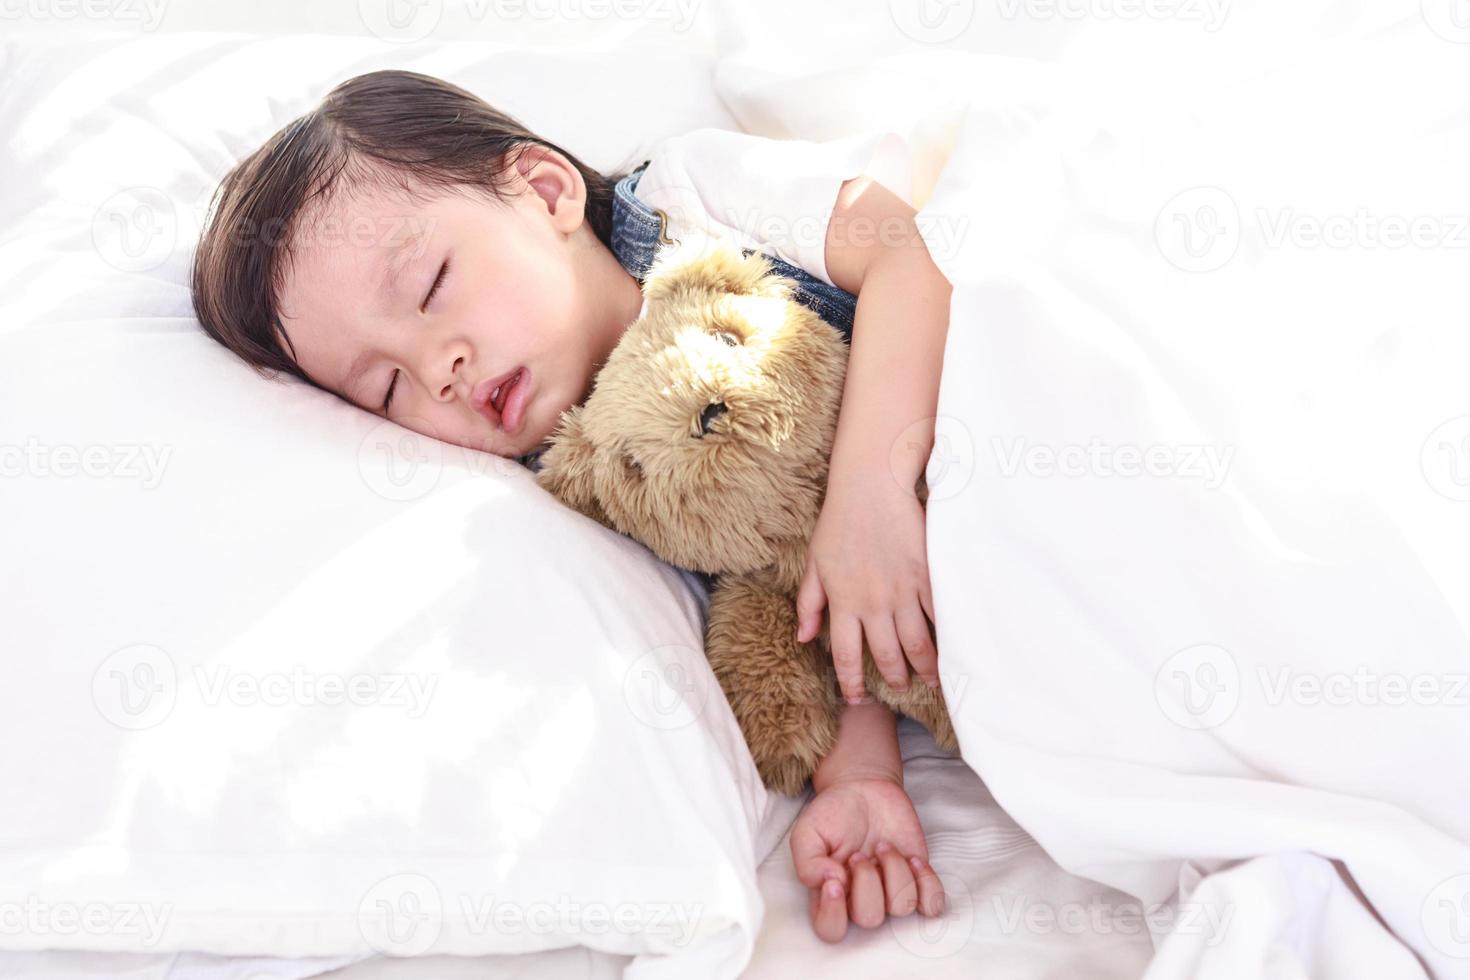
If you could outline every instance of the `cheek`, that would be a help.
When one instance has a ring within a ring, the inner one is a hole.
[[[562,351],[567,335],[573,331],[575,310],[569,288],[563,285],[526,277],[513,286],[489,289],[478,299],[473,315],[477,334],[488,344],[491,355],[497,361]]]
[[[564,248],[556,244],[539,241],[528,243],[526,250],[519,258],[520,274],[514,281],[519,287],[521,305],[534,313],[544,324],[547,331],[565,327],[571,319],[571,311],[575,308],[578,291],[577,273]]]

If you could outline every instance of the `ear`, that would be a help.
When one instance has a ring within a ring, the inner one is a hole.
[[[689,235],[687,241],[661,250],[645,278],[644,289],[650,304],[682,292],[697,291],[756,296],[787,296],[793,284],[789,280],[777,275],[764,255],[756,250],[746,257],[740,249],[726,239],[705,235]]]
[[[584,432],[581,415],[584,406],[576,405],[564,411],[552,436],[551,445],[542,455],[536,477],[537,483],[567,505],[606,526],[611,524],[595,493],[595,449]]]

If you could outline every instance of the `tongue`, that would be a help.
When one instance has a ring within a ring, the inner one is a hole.
[[[503,413],[503,407],[512,389],[519,380],[520,372],[518,372],[500,386],[499,391],[493,403],[497,413]]]

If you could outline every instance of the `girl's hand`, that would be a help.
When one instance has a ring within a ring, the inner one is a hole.
[[[934,617],[927,561],[924,508],[911,488],[907,493],[887,469],[869,471],[865,477],[847,478],[834,471],[809,547],[805,574],[796,601],[799,642],[807,642],[819,633],[823,608],[828,607],[831,650],[840,687],[848,703],[856,703],[864,696],[862,652],[864,635],[881,675],[894,690],[905,691],[909,688],[909,665],[932,688],[938,685],[937,654],[929,626]]]
[[[900,782],[881,777],[839,780],[821,789],[794,822],[789,839],[798,879],[810,890],[809,915],[816,935],[827,943],[841,941],[850,921],[864,928],[874,928],[890,916],[905,916],[917,910],[928,917],[942,914],[944,903],[943,885],[928,861],[925,837],[912,804]]]

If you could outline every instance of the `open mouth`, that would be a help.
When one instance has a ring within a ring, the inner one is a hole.
[[[514,387],[524,374],[524,369],[518,369],[510,378],[495,388],[491,395],[491,403],[495,408],[497,412],[503,415],[505,403]]]
[[[520,431],[524,421],[526,406],[530,396],[530,370],[523,366],[500,378],[484,381],[479,384],[472,396],[472,401],[477,409],[491,422],[507,433],[513,435]]]

